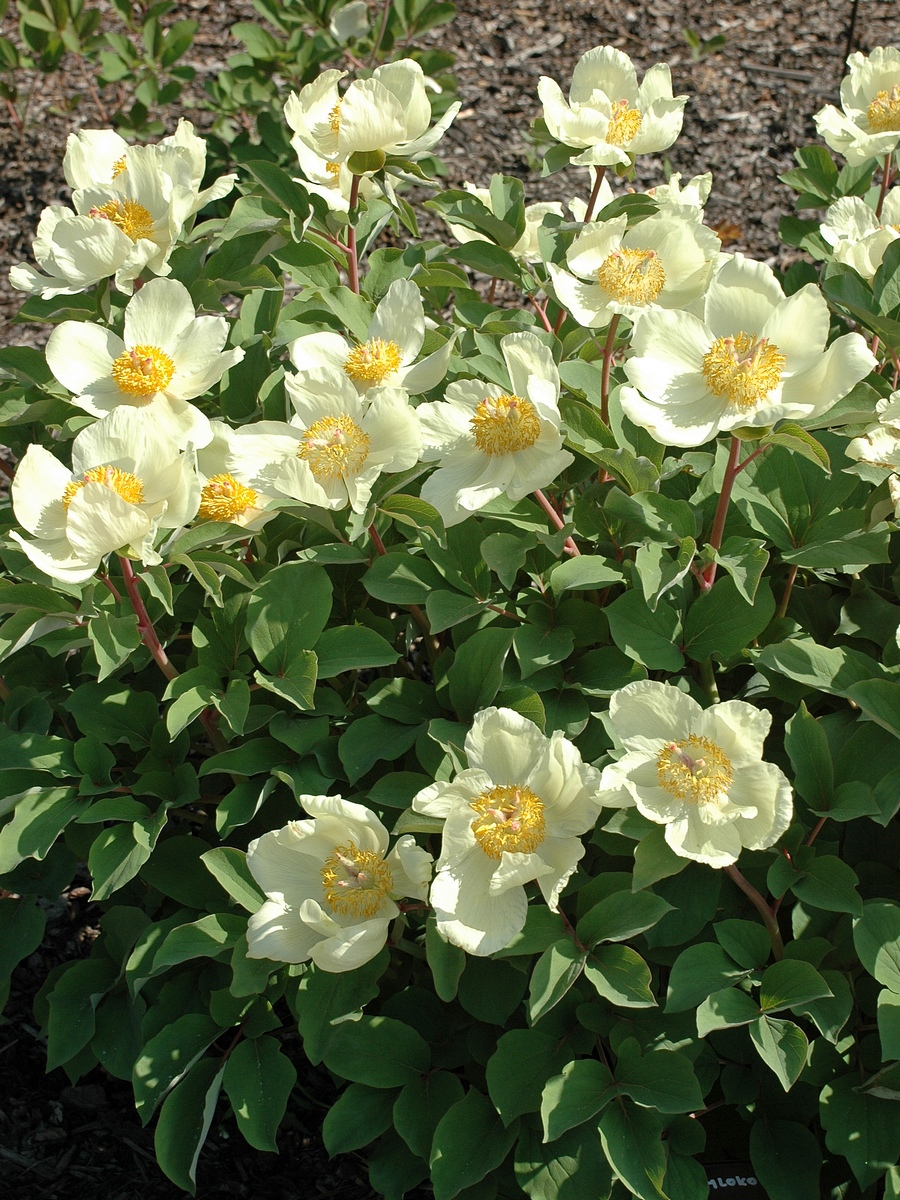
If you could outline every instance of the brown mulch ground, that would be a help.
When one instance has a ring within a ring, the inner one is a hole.
[[[778,221],[790,208],[790,193],[776,178],[791,166],[793,148],[816,139],[811,114],[837,97],[852,10],[851,0],[745,0],[715,3],[658,0],[650,6],[629,0],[515,0],[495,5],[459,0],[457,21],[433,34],[434,42],[456,53],[462,113],[440,147],[453,185],[468,179],[482,184],[496,171],[526,178],[529,199],[563,199],[586,194],[586,173],[572,169],[541,181],[526,131],[539,110],[535,92],[539,75],[548,74],[566,85],[575,61],[587,48],[607,42],[619,46],[644,68],[661,59],[671,64],[677,92],[690,93],[683,136],[667,156],[672,168],[688,175],[712,169],[715,181],[707,220],[734,223],[741,231],[733,247],[783,267],[797,255],[777,243]],[[170,1200],[183,1194],[160,1175],[152,1155],[152,1133],[139,1125],[128,1085],[96,1071],[72,1088],[61,1070],[44,1075],[43,1048],[31,1012],[31,999],[52,966],[87,952],[96,915],[77,888],[53,907],[46,944],[17,971],[5,1026],[0,1027],[0,1177],[11,1200]],[[59,168],[68,131],[101,123],[79,73],[65,70],[37,82],[24,132],[0,111],[0,344],[39,340],[42,331],[7,325],[22,298],[7,286],[7,266],[27,258],[40,211],[48,203],[67,198]],[[302,1080],[306,1093],[291,1104],[275,1157],[250,1150],[227,1118],[215,1127],[200,1161],[200,1200],[229,1196],[288,1200],[345,1195],[360,1200],[369,1196],[363,1157],[349,1156],[329,1164],[317,1132],[326,1099],[326,1081],[319,1076]],[[238,48],[227,32],[234,21],[255,19],[251,4],[226,0],[178,4],[168,19],[197,15],[202,28],[187,60],[199,70],[192,97]],[[895,0],[867,0],[859,6],[853,49],[900,43],[900,8]],[[725,50],[694,63],[682,32],[688,27],[706,38],[720,32],[727,36]],[[639,163],[636,187],[648,187],[664,179],[664,163],[649,158]],[[7,14],[0,33],[15,37],[15,21]],[[202,128],[211,114],[186,111]]]

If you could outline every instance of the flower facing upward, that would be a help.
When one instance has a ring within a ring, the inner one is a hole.
[[[421,498],[436,507],[447,525],[456,524],[503,493],[515,501],[550,482],[574,460],[563,448],[558,403],[561,382],[551,354],[535,335],[527,332],[504,336],[500,344],[511,382],[511,390],[472,379],[449,384],[444,401],[422,404],[416,410],[422,426],[426,460],[439,461],[439,467],[421,488]]]
[[[574,68],[568,103],[557,83],[545,76],[540,79],[538,93],[543,105],[543,115],[551,136],[563,144],[583,151],[571,161],[579,165],[627,167],[638,154],[655,153],[671,146],[680,133],[687,96],[673,97],[670,70],[666,64],[658,64],[646,72],[640,86],[632,60],[623,52],[610,46],[591,49],[583,55]]]
[[[814,117],[817,131],[831,148],[844,156],[850,166],[861,165],[873,158],[882,158],[895,151],[900,143],[900,50],[893,47],[875,47],[867,57],[861,52],[852,53],[847,60],[849,71],[841,83],[841,111],[832,105],[826,105]]]
[[[452,336],[435,352],[416,362],[425,338],[424,308],[418,287],[411,280],[398,280],[391,284],[375,311],[364,340],[354,346],[338,333],[320,332],[301,336],[288,345],[291,360],[298,372],[294,388],[303,391],[305,376],[324,371],[343,372],[361,394],[373,387],[402,387],[410,394],[420,394],[438,386],[446,373],[456,337]]]
[[[149,281],[125,306],[124,338],[89,322],[65,321],[52,332],[46,348],[47,362],[56,378],[75,393],[72,402],[98,418],[125,404],[136,409],[144,418],[169,434],[173,439],[199,447],[207,444],[213,435],[208,419],[189,401],[203,394],[245,356],[241,348],[223,351],[229,328],[223,316],[197,316],[186,287],[174,280],[158,279]]]
[[[298,799],[311,819],[296,820],[249,843],[246,864],[268,899],[251,918],[248,927],[248,956],[292,963],[312,960],[318,968],[330,972],[347,972],[371,960],[385,943],[390,923],[401,914],[394,896],[425,900],[431,875],[432,856],[417,846],[411,835],[402,835],[388,853],[388,833],[380,820],[366,807],[335,797],[302,795]]]
[[[789,826],[792,813],[791,785],[779,768],[761,760],[764,739],[771,725],[771,714],[740,701],[718,703],[705,710],[677,687],[652,681],[638,681],[612,694],[608,719],[622,756],[602,771],[601,798],[606,806],[637,807],[643,816],[665,826],[665,840],[678,855],[720,868],[735,863],[743,848],[755,850],[772,846]]]
[[[576,747],[557,731],[548,739],[531,722],[508,708],[490,708],[477,713],[465,744],[468,767],[449,783],[438,782],[419,793],[413,800],[413,810],[445,819],[441,851],[430,896],[440,930],[450,941],[472,954],[484,956],[506,947],[524,925],[528,905],[523,885],[535,880],[547,904],[556,912],[560,894],[585,851],[579,837],[593,827],[601,807],[598,795],[599,772],[584,763]]]
[[[624,387],[619,394],[624,413],[665,445],[691,447],[704,444],[721,431],[774,425],[780,419],[800,419],[826,412],[877,365],[863,338],[854,332],[838,338],[826,348],[830,321],[827,303],[813,283],[786,297],[769,267],[736,255],[719,270],[706,293],[702,319],[684,311],[650,311],[641,317],[633,338],[633,356],[624,367],[632,387]]]

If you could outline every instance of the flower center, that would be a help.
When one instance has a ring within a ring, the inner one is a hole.
[[[333,178],[334,183],[338,182],[340,175],[341,167],[339,163],[330,162],[326,162],[325,167],[326,173]]]
[[[606,135],[606,141],[612,145],[621,146],[628,145],[639,131],[642,123],[642,116],[638,110],[629,108],[627,99],[622,99],[612,106],[612,113]]]
[[[81,480],[71,481],[66,485],[62,498],[63,508],[67,511],[76,494],[89,482],[99,483],[111,489],[129,504],[140,504],[143,500],[143,484],[137,476],[110,465],[93,467],[85,472]]]
[[[340,114],[341,102],[339,99],[328,113],[329,126],[332,133],[336,136],[339,134],[340,126]]]
[[[165,390],[174,375],[174,364],[171,358],[158,347],[140,344],[124,352],[112,363],[112,378],[122,392],[130,395],[147,396]]]
[[[127,169],[126,157],[124,154],[113,163],[113,171],[112,178],[115,179]]]
[[[885,90],[879,91],[867,110],[867,117],[871,131],[875,133],[900,131],[900,85],[894,83],[889,92]]]
[[[786,359],[775,344],[770,344],[766,338],[755,338],[743,331],[734,336],[716,339],[703,359],[702,373],[712,395],[727,398],[731,404],[741,409],[749,409],[768,395],[780,382]]]
[[[713,802],[721,795],[727,792],[734,780],[734,771],[730,761],[721,748],[707,738],[693,735],[679,742],[669,742],[660,749],[657,761],[657,775],[659,786],[677,798],[696,804]]]
[[[122,200],[114,199],[100,206],[91,207],[88,214],[95,218],[109,220],[119,228],[134,242],[142,238],[149,238],[153,229],[154,221],[149,211],[142,205],[131,199]]]
[[[541,430],[540,420],[532,404],[529,400],[510,394],[503,394],[496,397],[489,397],[479,403],[470,422],[477,446],[481,451],[490,456],[513,453],[530,448],[538,440]]]
[[[529,788],[522,786],[497,786],[480,796],[469,805],[479,815],[472,825],[473,832],[484,853],[490,858],[499,860],[504,852],[529,854],[534,852],[545,838],[544,804]]]
[[[218,521],[231,521],[244,514],[248,508],[255,507],[257,502],[257,492],[238,483],[231,474],[223,473],[209,478],[202,489],[198,514],[200,518]]]
[[[313,423],[304,433],[298,451],[299,457],[308,463],[313,475],[320,481],[329,481],[339,477],[357,474],[366,462],[370,446],[370,438],[346,413],[335,417],[325,417]]]
[[[334,912],[341,916],[357,916],[365,919],[375,917],[394,887],[392,874],[384,859],[374,851],[362,850],[350,842],[348,846],[338,846],[321,869],[325,900]]]
[[[597,271],[598,283],[610,298],[621,303],[642,305],[654,302],[666,283],[666,273],[656,251],[632,249],[620,247],[608,256]]]
[[[402,356],[400,348],[397,343],[379,338],[373,338],[355,347],[350,353],[344,363],[343,368],[346,374],[355,382],[364,382],[368,384],[380,384],[389,376],[398,371],[402,364]]]

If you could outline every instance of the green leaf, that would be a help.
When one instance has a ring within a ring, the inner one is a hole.
[[[241,163],[243,167],[258,180],[270,195],[282,205],[288,213],[293,214],[301,224],[307,222],[312,212],[309,195],[304,187],[293,179],[288,173],[273,163],[262,160]],[[299,235],[294,238],[299,241]]]
[[[630,1007],[653,1007],[657,1003],[650,988],[651,972],[646,962],[630,947],[619,945],[605,945],[594,948],[589,955],[584,968],[585,975],[601,996],[614,1004]]]
[[[39,906],[31,896],[6,896],[0,902],[0,1008],[4,1005],[8,989],[8,982],[14,968],[40,945],[46,924],[45,910]]]
[[[893,992],[900,994],[900,904],[886,900],[873,900],[865,903],[860,918],[854,921],[853,932],[854,944],[861,963],[869,974]]]
[[[345,625],[323,631],[316,644],[315,650],[318,661],[318,678],[329,679],[345,671],[360,670],[392,665],[397,661],[399,654],[389,643],[372,629],[359,625]]]
[[[49,1012],[48,1020],[47,1071],[68,1062],[91,1041],[95,1030],[95,1011],[101,999],[114,986],[116,973],[111,961],[97,959],[87,959],[68,964],[62,976],[56,980],[48,998]]]
[[[796,454],[799,454],[827,472],[831,470],[830,458],[823,445],[803,428],[795,423],[785,421],[780,423],[777,429],[763,436],[759,441],[759,447],[781,446]]]
[[[679,614],[664,601],[660,601],[654,611],[650,613],[642,594],[636,590],[631,590],[618,597],[604,609],[609,623],[611,637],[616,646],[637,662],[652,670],[679,671],[685,662],[679,647],[682,636]]]
[[[411,555],[406,548],[390,549],[387,554],[377,557],[362,579],[363,587],[374,598],[388,603],[401,604],[425,604],[431,593],[444,587],[443,577],[426,558]]]
[[[380,1088],[400,1087],[429,1068],[430,1052],[427,1044],[418,1032],[410,1026],[393,1018],[363,1014],[359,1020],[344,1022],[338,1026],[324,1055],[325,1065],[342,1078]]]
[[[621,891],[614,893],[595,905],[578,922],[576,933],[579,941],[592,947],[601,942],[618,942],[627,940],[655,925],[673,906],[663,899],[649,892],[639,891],[635,893]]]
[[[332,1105],[325,1118],[322,1128],[322,1138],[329,1155],[352,1152],[368,1145],[391,1127],[394,1096],[390,1091],[373,1088],[357,1083],[351,1083]]]
[[[802,865],[802,874],[792,885],[793,893],[805,903],[814,907],[836,912],[847,912],[858,916],[862,910],[862,902],[857,891],[859,881],[855,873],[849,865],[835,856],[821,855],[812,857],[800,856],[794,857],[795,864]]]
[[[532,1029],[514,1029],[506,1033],[499,1039],[496,1050],[487,1063],[486,1078],[489,1094],[505,1125],[524,1113],[537,1112],[541,1107],[544,1081],[558,1072],[568,1057],[567,1049],[559,1046],[557,1039]]]
[[[749,1026],[750,1035],[762,1059],[773,1070],[786,1093],[796,1083],[806,1064],[808,1041],[802,1030],[792,1022],[762,1015]]]
[[[504,1161],[515,1142],[518,1130],[517,1122],[506,1128],[488,1098],[473,1088],[462,1099],[452,1106],[441,1119],[435,1131],[430,1160],[431,1176],[436,1200],[451,1200],[466,1188],[473,1186]]]
[[[900,996],[885,988],[878,994],[877,1009],[877,1021],[882,1050],[882,1062],[900,1060]]]
[[[821,1200],[819,1177],[822,1162],[822,1154],[817,1138],[809,1129],[798,1123],[764,1117],[754,1122],[750,1135],[750,1155],[755,1174],[770,1200]]]
[[[167,1099],[161,1111],[154,1138],[157,1161],[164,1172],[178,1187],[194,1196],[196,1192],[196,1169],[200,1151],[209,1131],[222,1085],[224,1070],[215,1059],[207,1059],[197,1063],[189,1074]]]
[[[100,669],[97,681],[103,681],[127,660],[141,643],[136,616],[131,614],[120,617],[115,617],[105,611],[100,611],[88,624],[88,632]]]
[[[717,940],[726,952],[738,965],[748,968],[763,968],[771,955],[771,945],[768,934],[761,923],[738,919],[727,919],[714,924],[713,931]]]
[[[544,628],[531,624],[522,624],[514,631],[513,644],[523,680],[543,668],[563,661],[569,657],[574,646],[575,632],[569,627]]]
[[[685,1011],[694,1008],[714,992],[718,992],[748,975],[748,971],[737,966],[719,945],[708,942],[690,946],[681,952],[673,965],[670,973],[665,1011],[669,1013]]]
[[[697,1026],[698,1036],[702,1038],[716,1030],[749,1024],[760,1016],[759,1007],[747,994],[735,988],[727,988],[711,993],[697,1008]]]
[[[222,1031],[219,1025],[205,1014],[189,1013],[174,1019],[147,1042],[134,1065],[132,1077],[136,1108],[143,1124],[147,1123],[166,1092],[180,1080],[201,1057]]]
[[[19,799],[13,812],[12,820],[0,829],[0,875],[9,872],[27,858],[43,860],[65,827],[85,810],[85,801],[74,788],[31,788]]]
[[[620,1059],[615,1071],[615,1082],[619,1092],[627,1095],[639,1105],[664,1113],[692,1112],[703,1107],[703,1097],[690,1060],[686,1056],[675,1051],[660,1049],[641,1056],[633,1040],[630,1045],[636,1052],[627,1054],[628,1042],[622,1044],[619,1051]]]
[[[500,688],[503,678],[503,666],[513,640],[514,630],[498,629],[492,627],[478,631],[466,639],[458,649],[453,663],[447,673],[451,701],[458,716],[463,720],[472,718],[477,711],[490,705]]]
[[[388,497],[379,504],[379,509],[402,524],[418,529],[425,529],[440,541],[444,538],[445,530],[444,523],[437,509],[417,496],[395,494]]]
[[[240,1041],[229,1057],[225,1067],[223,1085],[230,1101],[240,1130],[247,1142],[257,1150],[277,1152],[275,1136],[297,1077],[297,1072],[292,1062],[285,1056],[277,1039],[269,1035]]]
[[[769,560],[769,554],[762,541],[735,537],[729,537],[715,554],[715,559],[731,577],[740,594],[749,604],[753,604],[762,574]]]
[[[853,685],[846,690],[846,697],[859,707],[868,718],[887,730],[896,737],[900,739],[900,685],[886,680],[873,678]]]
[[[655,827],[637,843],[634,849],[634,866],[632,886],[635,893],[663,879],[668,878],[681,872],[687,865],[687,860],[675,853],[665,840],[665,829],[662,825]]]
[[[832,996],[832,992],[823,978],[810,963],[799,960],[789,960],[785,959],[768,967],[762,977],[759,1001],[761,1012],[768,1013],[800,1007],[812,1001]]]
[[[660,598],[682,581],[689,571],[697,550],[696,543],[692,537],[681,540],[676,557],[673,559],[667,548],[661,544],[652,542],[638,547],[635,559],[635,564],[645,599],[650,610],[654,611]]]
[[[895,1102],[884,1100],[859,1090],[860,1078],[854,1073],[827,1082],[820,1093],[820,1118],[826,1133],[826,1145],[831,1152],[847,1159],[861,1189],[867,1190],[880,1178],[886,1168],[894,1167],[900,1159],[900,1124],[897,1120],[897,1107]]]
[[[354,783],[369,771],[377,762],[384,761],[393,762],[400,759],[415,742],[420,732],[419,726],[398,723],[378,715],[370,715],[354,721],[343,734],[338,744],[338,755],[350,782]]]
[[[462,1084],[457,1076],[447,1071],[433,1071],[406,1083],[393,1104],[393,1121],[395,1128],[413,1153],[427,1162],[430,1156],[436,1128],[445,1115],[452,1107],[463,1099],[464,1092]]]
[[[613,584],[624,582],[624,574],[611,560],[597,556],[581,555],[560,563],[551,570],[549,580],[553,596],[559,596],[570,590],[591,590],[608,587]]]
[[[205,852],[200,856],[205,866],[232,898],[250,913],[256,912],[265,901],[265,897],[253,877],[248,867],[245,852],[229,847],[216,847]]]
[[[531,979],[528,1002],[528,1018],[532,1026],[559,1002],[578,979],[585,965],[586,953],[578,948],[570,937],[552,944],[541,956],[534,968]]]
[[[117,681],[107,680],[102,683],[85,683],[76,688],[64,703],[64,707],[72,714],[82,734],[95,736],[106,745],[113,745],[125,742],[133,751],[148,747],[153,730],[159,719],[158,701],[153,694],[126,687]]]
[[[600,1119],[599,1132],[603,1150],[615,1174],[632,1194],[643,1200],[669,1200],[662,1188],[666,1169],[666,1155],[661,1139],[662,1128],[657,1115],[626,1100],[606,1108]]]
[[[537,1132],[527,1127],[522,1132],[516,1149],[514,1166],[516,1179],[523,1191],[533,1200],[609,1200],[613,1182],[609,1166],[602,1152],[599,1139],[593,1129],[573,1129],[565,1133],[550,1146],[542,1145]]]
[[[386,947],[372,960],[351,972],[340,974],[311,969],[300,978],[294,1002],[306,1056],[315,1065],[321,1062],[343,1019],[357,1012],[378,994],[378,980],[387,968],[391,958]]]
[[[684,625],[683,645],[685,653],[695,661],[702,662],[714,655],[720,659],[727,659],[743,650],[768,624],[775,612],[775,602],[769,584],[765,583],[758,589],[755,603],[751,606],[741,595],[733,579],[726,577],[721,579],[708,591],[699,595],[688,610]]]
[[[290,676],[292,666],[298,658],[316,644],[331,613],[332,584],[324,569],[314,564],[289,562],[272,569],[250,597],[247,606],[246,635],[251,649],[265,672],[277,676]]]
[[[786,725],[785,748],[790,758],[793,769],[795,790],[813,807],[821,809],[829,807],[834,792],[834,769],[827,737],[822,726],[808,711],[802,701],[799,709]]]
[[[177,927],[168,934],[154,959],[153,974],[172,966],[199,957],[220,958],[230,951],[240,936],[246,932],[246,918],[234,914],[216,913],[205,916],[194,922]]]
[[[545,1143],[554,1141],[568,1130],[589,1121],[616,1096],[616,1084],[608,1068],[595,1059],[579,1059],[567,1064],[559,1075],[549,1078],[543,1088],[540,1107]]]

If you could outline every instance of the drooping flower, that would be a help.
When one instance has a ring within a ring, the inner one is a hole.
[[[742,701],[725,701],[705,709],[675,686],[653,681],[637,681],[613,693],[608,719],[622,756],[602,770],[601,798],[605,806],[636,807],[645,818],[665,826],[665,840],[677,855],[721,868],[737,861],[742,849],[759,850],[773,845],[788,828],[793,813],[790,781],[776,765],[762,761],[763,743],[771,725],[771,714]]]
[[[813,283],[786,297],[769,266],[736,255],[722,266],[707,289],[702,319],[689,313],[663,310],[647,312],[635,328],[632,357],[625,363],[625,373],[633,387],[623,387],[618,396],[627,416],[665,445],[688,447],[703,445],[720,431],[771,426],[781,419],[799,419],[825,413],[877,365],[862,336],[856,333],[844,334],[826,348],[830,322],[828,304]]]
[[[124,320],[124,340],[106,328],[86,322],[66,321],[55,328],[46,346],[47,363],[58,381],[75,393],[71,403],[100,418],[122,405],[130,406],[182,445],[205,446],[213,437],[208,418],[189,401],[203,394],[245,356],[241,348],[223,351],[229,328],[223,316],[197,316],[188,291],[181,283],[166,278],[149,281],[126,305]]]
[[[554,290],[561,305],[585,328],[606,328],[614,314],[623,315],[634,321],[653,308],[681,308],[697,300],[708,286],[722,245],[715,233],[697,221],[688,221],[667,213],[651,216],[628,230],[626,215],[588,226],[573,242],[567,253],[568,272],[548,263]]]
[[[23,263],[10,269],[10,283],[17,289],[40,294],[45,298],[82,291],[111,276],[119,290],[131,292],[135,281],[145,269],[161,277],[170,274],[168,259],[185,221],[190,217],[195,200],[189,155],[174,145],[133,146],[127,150],[128,168],[113,181],[81,188],[73,194],[74,212],[56,204],[43,211],[32,250],[40,270]]]
[[[573,460],[573,455],[562,449],[563,437],[558,402],[560,390],[559,375],[551,353],[534,334],[526,332],[507,335],[499,342],[511,382],[511,390],[477,380],[456,381],[448,386],[444,401],[418,405],[417,413],[423,430],[425,461],[438,461],[438,467],[421,488],[421,497],[438,509],[446,525],[455,525],[503,493],[515,501],[553,481]]]
[[[410,469],[420,458],[422,439],[416,412],[409,405],[407,392],[398,388],[378,388],[362,399],[345,373],[322,371],[300,391],[292,375],[286,379],[286,389],[296,412],[290,422],[262,421],[235,430],[226,468],[239,482],[262,491],[289,497],[309,505],[335,510],[349,507],[355,512],[364,513],[379,474]]]
[[[575,65],[567,103],[558,84],[546,76],[541,77],[537,91],[543,105],[543,116],[552,137],[567,146],[584,149],[572,161],[578,165],[628,167],[639,154],[656,153],[672,145],[680,133],[687,96],[673,97],[670,70],[666,64],[658,64],[646,72],[640,86],[632,60],[622,51],[609,45],[588,50]]]
[[[824,221],[820,227],[821,236],[833,249],[835,261],[848,265],[868,281],[872,281],[889,246],[900,237],[900,187],[886,192],[880,218],[861,197],[842,197],[827,209]]]
[[[162,561],[153,545],[158,529],[176,529],[190,521],[198,510],[200,487],[194,468],[194,451],[182,454],[177,444],[138,417],[132,408],[123,407],[81,431],[73,441],[71,473],[54,455],[39,445],[30,445],[18,466],[11,490],[16,519],[35,540],[29,541],[13,530],[11,534],[37,568],[53,578],[70,583],[86,582],[109,553],[118,552],[139,558],[146,566]]]
[[[306,377],[314,377],[322,371],[343,373],[361,395],[374,387],[400,387],[413,396],[431,390],[444,378],[456,339],[454,334],[435,352],[416,362],[425,338],[424,310],[419,289],[412,280],[396,280],[390,287],[377,307],[364,340],[355,346],[338,333],[319,332],[301,336],[288,345],[291,360],[298,372],[294,387],[296,391],[303,391]]]
[[[817,131],[830,148],[843,155],[850,166],[858,166],[873,158],[883,158],[895,151],[900,143],[900,50],[893,47],[875,47],[868,56],[857,50],[846,59],[849,72],[842,81],[840,91],[842,112],[832,105],[825,105],[814,117]]]
[[[542,257],[538,241],[538,233],[544,217],[549,214],[563,216],[562,205],[558,202],[540,202],[525,206],[525,229],[519,240],[508,250],[512,256],[525,262],[533,263],[540,262]],[[448,220],[446,224],[453,237],[461,244],[476,241],[489,241],[484,235],[472,229]],[[493,204],[490,189],[478,187],[466,181],[462,188],[482,202],[489,211],[493,213]]]
[[[548,906],[557,912],[560,895],[585,851],[580,837],[594,825],[601,807],[598,791],[600,772],[583,762],[578,749],[558,731],[547,739],[532,722],[507,708],[490,708],[477,713],[465,743],[468,767],[449,782],[438,782],[420,792],[413,800],[413,810],[444,819],[441,851],[430,896],[438,927],[447,939],[474,955],[485,956],[504,948],[523,927],[528,907],[524,884],[535,880]]]
[[[388,853],[389,833],[371,810],[338,797],[301,795],[298,799],[309,816],[250,842],[246,864],[268,899],[248,922],[248,956],[290,963],[312,960],[318,968],[330,972],[348,972],[371,960],[384,945],[391,922],[401,914],[394,897],[426,898],[433,858],[408,835],[401,836]]]
[[[336,163],[346,162],[352,155],[376,152],[388,157],[417,159],[434,147],[459,111],[459,101],[452,104],[442,118],[431,128],[431,107],[421,66],[413,60],[403,59],[376,68],[369,79],[352,81],[342,96],[337,85],[347,73],[332,69],[322,72],[317,79],[289,97],[285,107],[287,121],[298,137],[320,158]]]
[[[75,191],[116,183],[128,169],[132,146],[113,129],[80,130],[68,136],[66,153],[63,162],[63,169],[67,183]],[[178,148],[182,159],[188,166],[190,185],[194,197],[189,207],[188,216],[192,216],[208,203],[223,197],[231,191],[237,177],[233,174],[222,176],[206,189],[201,190],[206,164],[207,147],[206,140],[197,136],[190,121],[180,118],[175,133],[161,139],[158,145]],[[178,187],[186,185],[179,171]]]

